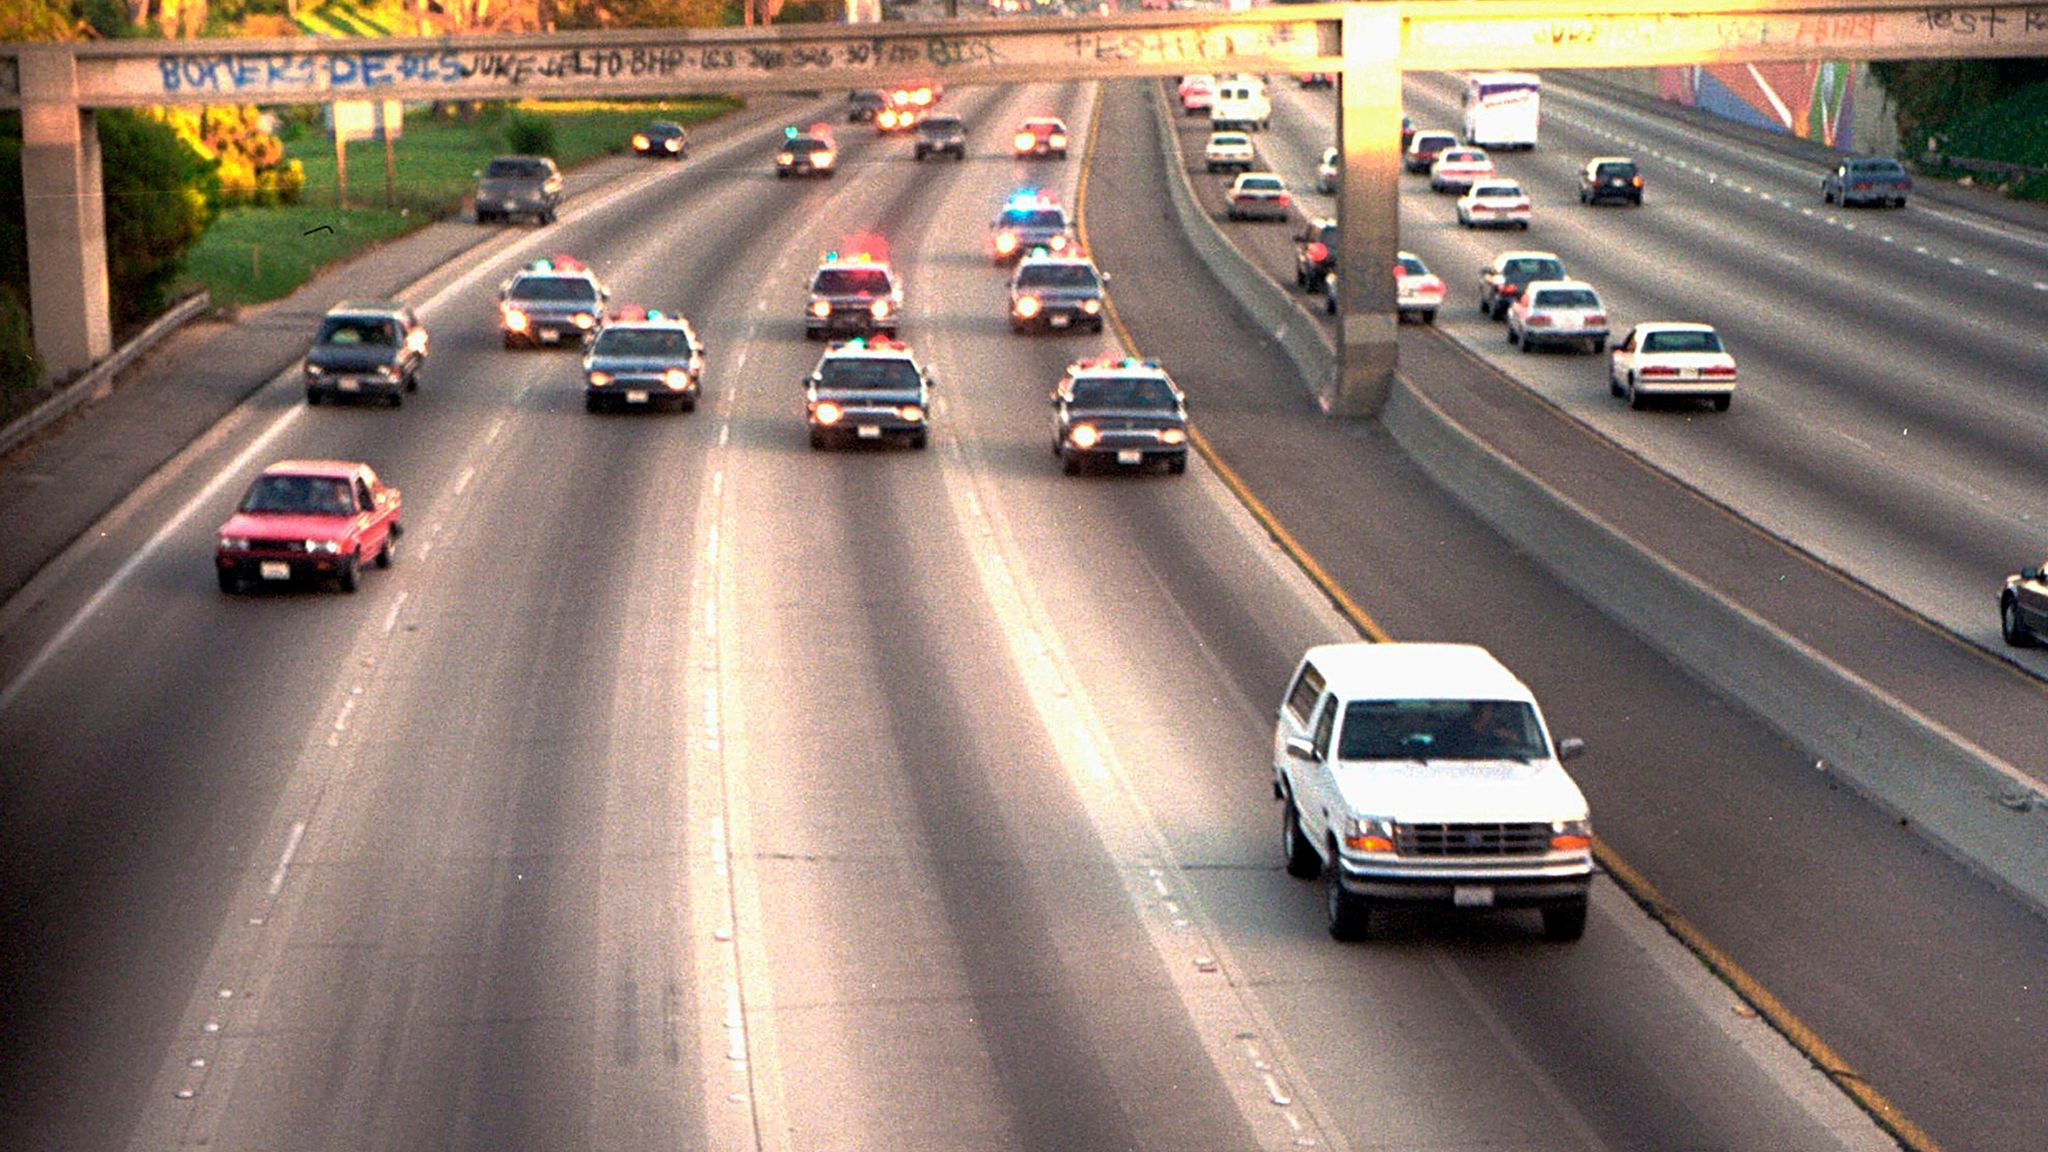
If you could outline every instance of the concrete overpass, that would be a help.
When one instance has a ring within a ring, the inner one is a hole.
[[[1392,267],[1398,242],[1400,78],[1403,71],[1600,68],[1735,62],[2048,56],[2048,0],[1948,4],[1893,0],[1389,0],[1354,4],[1286,4],[1238,12],[1151,12],[1078,19],[1038,18],[737,29],[666,29],[430,38],[123,41],[46,45],[0,44],[0,107],[21,109],[34,334],[48,373],[61,379],[82,371],[111,350],[99,149],[93,113],[97,108],[186,104],[287,104],[369,99],[432,100],[621,97],[875,87],[922,76],[957,85],[1218,72],[1340,74],[1340,267]],[[1340,369],[1325,385],[1325,407],[1337,415],[1370,415],[1384,400],[1396,362],[1396,304],[1390,275],[1341,278]]]

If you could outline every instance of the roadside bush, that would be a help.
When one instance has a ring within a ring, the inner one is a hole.
[[[213,162],[222,202],[230,204],[272,205],[297,203],[305,183],[303,165],[286,158],[283,140],[265,128],[261,112],[253,106],[208,106],[201,108],[182,107],[155,110],[150,115],[173,128],[188,147],[203,158]]]
[[[8,284],[0,286],[0,423],[30,407],[34,392],[41,383],[42,367],[34,349],[29,310],[25,294]]]
[[[116,109],[97,114],[101,144],[107,254],[112,313],[115,327],[131,326],[153,317],[169,303],[170,293],[188,251],[198,240],[218,209],[219,186],[212,163],[202,159],[170,127],[142,113]]]
[[[556,150],[556,135],[554,123],[545,117],[522,112],[516,112],[507,117],[504,128],[505,137],[512,152],[520,154],[552,156]]]

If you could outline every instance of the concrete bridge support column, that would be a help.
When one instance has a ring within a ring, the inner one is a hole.
[[[34,340],[48,378],[61,381],[83,372],[112,351],[100,150],[94,113],[77,105],[74,55],[65,47],[23,47],[18,58],[24,135],[22,157]]]
[[[1397,60],[1401,30],[1398,4],[1356,4],[1345,7],[1341,28],[1343,63],[1340,80],[1338,129],[1343,162],[1338,210],[1339,330],[1337,371],[1321,401],[1328,415],[1343,417],[1369,417],[1379,414],[1388,399],[1396,366],[1398,309],[1390,256],[1398,249],[1400,161],[1401,75]]]

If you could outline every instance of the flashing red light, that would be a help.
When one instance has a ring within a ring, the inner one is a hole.
[[[1327,246],[1320,242],[1312,242],[1306,249],[1309,259],[1316,262],[1322,262],[1328,258],[1329,250]],[[1397,276],[1400,271],[1398,265],[1396,271]]]

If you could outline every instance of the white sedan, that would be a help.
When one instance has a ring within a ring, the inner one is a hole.
[[[1397,318],[1402,319],[1414,315],[1424,324],[1434,324],[1436,315],[1446,296],[1446,286],[1442,279],[1430,271],[1413,252],[1399,251],[1395,271],[1397,290]]]
[[[1661,396],[1708,398],[1717,412],[1729,409],[1737,381],[1737,365],[1710,324],[1671,322],[1647,322],[1636,325],[1611,352],[1609,371],[1610,392],[1627,398],[1633,408],[1644,408],[1650,398]]]
[[[1238,131],[1211,132],[1204,149],[1206,170],[1212,173],[1226,169],[1249,171],[1255,166],[1254,142],[1248,134]]]
[[[1273,172],[1245,172],[1237,176],[1228,195],[1227,217],[1232,220],[1262,218],[1288,220],[1291,197],[1281,176]]]
[[[1609,331],[1605,308],[1591,285],[1577,280],[1537,280],[1528,284],[1509,307],[1506,314],[1507,338],[1511,345],[1519,344],[1524,352],[1530,352],[1540,345],[1583,345],[1594,355],[1605,349]]]
[[[1479,180],[1495,177],[1497,173],[1493,160],[1482,148],[1454,147],[1441,151],[1429,169],[1431,191],[1440,192],[1463,191]]]
[[[1319,161],[1315,183],[1315,188],[1319,193],[1334,194],[1341,182],[1342,162],[1340,153],[1335,147],[1324,149]]]
[[[1492,178],[1475,181],[1456,203],[1457,218],[1460,225],[1466,227],[1517,227],[1525,231],[1529,228],[1532,210],[1531,200],[1516,181]]]

